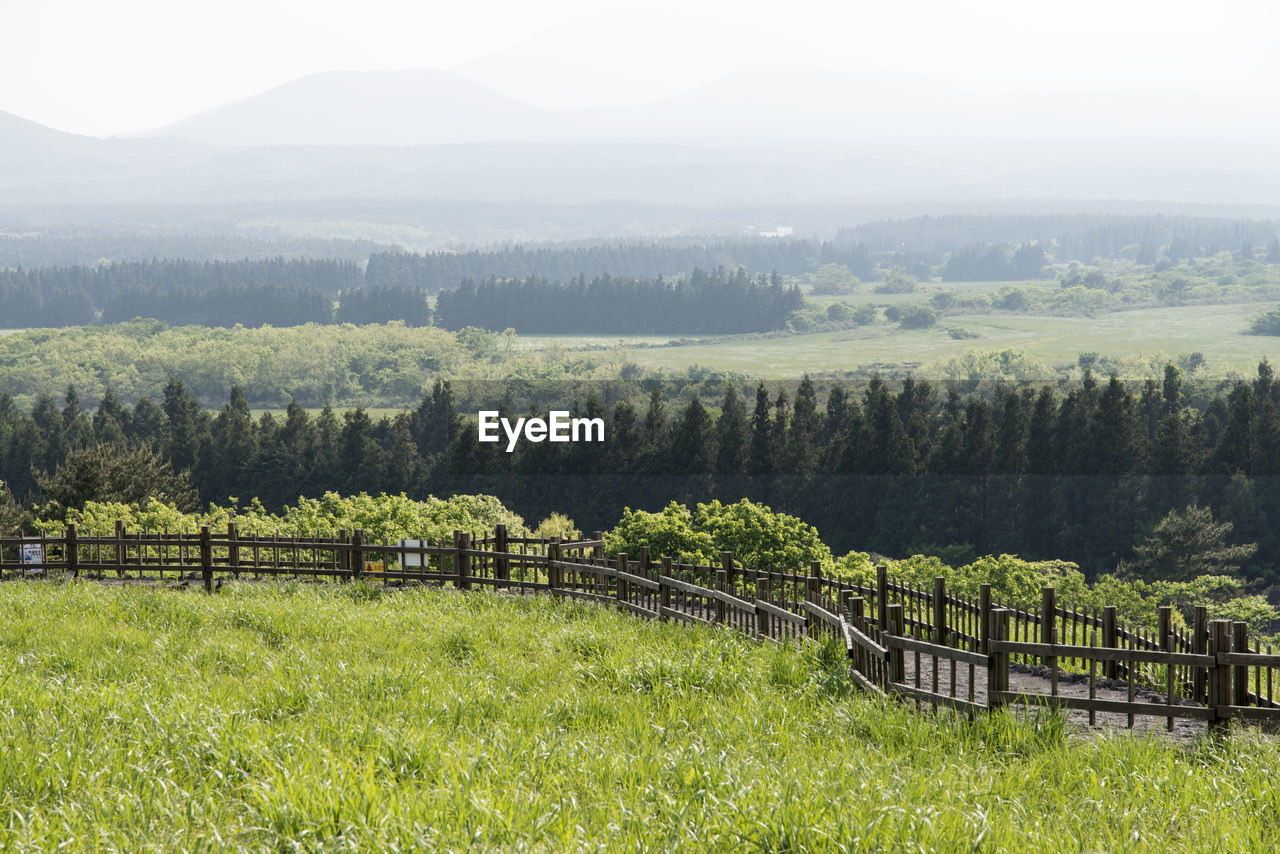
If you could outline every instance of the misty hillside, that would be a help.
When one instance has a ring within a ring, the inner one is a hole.
[[[81,179],[110,174],[125,174],[139,169],[150,171],[190,161],[210,151],[207,145],[164,139],[102,139],[59,131],[0,110],[0,189],[8,182],[15,182],[20,186],[33,187],[38,180],[51,179],[56,183],[70,177]]]
[[[1177,90],[1004,96],[984,96],[964,92],[918,75],[894,72],[843,72],[784,66],[750,68],[680,94],[633,106],[554,110],[538,108],[502,95],[457,73],[432,70],[385,72],[335,72],[312,75],[157,130],[149,135],[244,147],[278,145],[429,145],[466,142],[597,141],[716,142],[884,140],[954,138],[1215,138],[1280,136],[1280,116],[1274,111]]]
[[[239,147],[289,145],[420,145],[524,138],[526,128],[535,127],[542,112],[450,72],[434,70],[408,70],[392,72],[331,72],[305,76],[262,93],[183,120],[152,132],[151,136],[168,136]]]

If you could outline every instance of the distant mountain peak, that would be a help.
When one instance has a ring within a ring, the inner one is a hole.
[[[538,113],[536,109],[495,92],[460,75],[436,69],[411,69],[395,71],[326,71],[295,79],[259,94],[201,113],[154,131],[147,135],[188,138],[214,144],[242,147],[273,145],[423,145],[502,138]]]

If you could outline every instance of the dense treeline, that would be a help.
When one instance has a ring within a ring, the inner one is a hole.
[[[89,267],[112,262],[143,262],[155,259],[184,259],[195,262],[216,262],[284,258],[332,259],[362,263],[374,252],[385,251],[385,245],[366,240],[291,238],[266,239],[234,235],[200,234],[175,234],[117,230],[97,233],[83,227],[61,229],[42,227],[39,232],[0,232],[0,269]]]
[[[1038,278],[1047,258],[1043,248],[1037,244],[1024,244],[1012,249],[1003,245],[984,247],[961,247],[952,252],[941,272],[942,281],[1007,281]]]
[[[1161,250],[1174,260],[1214,254],[1223,250],[1236,251],[1245,246],[1271,247],[1280,233],[1280,221],[1155,215],[1069,215],[1035,216],[1004,215],[1000,216],[960,216],[924,217],[868,223],[839,232],[835,242],[865,245],[871,252],[902,251],[921,253],[947,253],[964,246],[1036,243],[1055,246],[1054,259],[1088,261],[1096,257],[1111,258],[1131,245]]]
[[[337,323],[372,324],[384,323],[394,320],[403,321],[407,326],[418,327],[431,325],[431,312],[423,292],[417,288],[393,286],[356,288],[344,291],[339,296],[339,305],[335,314]]]
[[[513,327],[524,333],[543,334],[570,333],[583,330],[611,334],[675,333],[704,334],[771,331],[785,326],[789,314],[799,308],[803,301],[798,287],[784,287],[778,274],[753,278],[740,268],[731,273],[722,268],[708,273],[697,269],[689,277],[672,280],[623,279],[605,275],[587,281],[582,275],[564,284],[535,278],[516,281],[490,279],[480,284],[467,281],[456,289],[440,292],[436,302],[436,323],[452,331],[470,326],[498,331]]]
[[[168,323],[219,326],[297,325],[312,322],[332,322],[332,297],[344,289],[358,287],[363,278],[359,265],[350,261],[276,259],[203,262],[160,260],[62,268],[0,270],[0,328],[58,327],[122,321],[140,317],[159,319]],[[399,318],[381,317],[380,323]]]
[[[709,243],[670,241],[555,247],[509,247],[497,249],[424,254],[386,253],[371,255],[366,273],[369,285],[419,287],[430,293],[456,287],[462,280],[513,279],[537,279],[565,281],[580,277],[592,279],[608,275],[624,278],[649,279],[687,274],[689,270],[744,267],[751,271],[773,270],[783,275],[800,275],[826,262],[843,264],[861,278],[872,278],[875,262],[862,246],[837,246],[808,240],[774,239],[750,239]]]
[[[265,259],[245,259],[230,261],[155,260],[62,268],[17,269],[0,271],[0,287],[82,288],[95,305],[101,306],[114,294],[128,288],[162,288],[180,286],[197,292],[230,285],[265,285],[288,286],[319,291],[331,295],[362,284],[361,266],[355,262],[324,259],[291,259],[276,257]]]
[[[119,323],[142,317],[159,319],[176,325],[199,325],[215,327],[227,327],[239,324],[247,326],[295,326],[307,323],[330,323],[333,317],[332,300],[324,293],[289,285],[255,284],[219,284],[204,289],[180,286],[127,287],[112,294],[103,306],[100,318],[101,323]]]
[[[885,280],[900,271],[925,280],[939,275],[946,281],[1012,281],[1038,278],[1046,264],[1120,257],[1152,267],[1158,273],[1186,260],[1229,250],[1239,260],[1280,263],[1278,222],[1179,217],[928,217],[858,226],[829,241],[760,238],[708,241],[687,238],[638,243],[598,243],[431,253],[373,252],[365,264],[351,260],[272,257],[213,260],[166,260],[0,270],[0,327],[66,326],[147,316],[173,323],[201,322],[211,325],[276,325],[339,321],[428,323],[424,294],[445,293],[456,312],[447,325],[456,329],[481,301],[498,298],[485,289],[526,281],[526,304],[540,300],[534,313],[551,311],[533,292],[541,287],[556,297],[612,281],[600,293],[621,287],[616,282],[682,276],[695,269],[744,269],[753,274],[768,270],[796,280],[832,264],[863,280]],[[513,328],[526,332],[621,332],[617,314],[594,311],[596,322],[560,328],[549,315],[534,321],[529,313],[513,310]],[[236,296],[206,320],[197,307],[230,291]],[[326,316],[319,299],[303,290],[345,300],[348,306]],[[744,332],[766,327],[725,325],[723,332]],[[482,324],[496,329],[502,321],[491,315]],[[569,283],[560,291],[548,282]]]
[[[1280,547],[1280,384],[1264,362],[1254,382],[1241,382],[1193,407],[1176,368],[1137,387],[1089,375],[1073,389],[1000,387],[990,395],[965,395],[908,379],[896,391],[877,379],[858,392],[838,384],[821,393],[807,378],[792,389],[725,389],[717,412],[696,397],[670,406],[656,386],[647,399],[591,392],[563,406],[606,421],[604,444],[519,443],[512,454],[503,445],[477,443],[474,420],[460,415],[448,382],[438,382],[413,410],[374,420],[363,409],[310,415],[295,403],[281,416],[254,417],[237,387],[219,412],[206,412],[180,382],[169,383],[159,404],[145,399],[128,408],[110,394],[89,414],[71,391],[63,405],[46,395],[24,412],[0,396],[0,475],[22,499],[33,495],[38,471],[54,471],[72,448],[100,443],[149,445],[179,470],[189,470],[203,501],[259,495],[270,507],[328,490],[407,493],[492,492],[526,516],[565,511],[587,528],[611,525],[625,506],[658,508],[670,500],[757,499],[816,524],[837,552],[855,548],[899,555],[938,545],[1078,561],[1090,574],[1111,570],[1168,510],[1198,502],[1234,524],[1236,538],[1260,545],[1248,572],[1275,580]],[[512,419],[529,410],[513,403],[499,406]]]

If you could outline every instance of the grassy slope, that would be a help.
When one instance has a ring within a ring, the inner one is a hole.
[[[1136,737],[1071,739],[1051,720],[1035,725],[1001,717],[966,723],[843,694],[836,658],[757,644],[734,635],[644,622],[591,606],[425,591],[382,597],[369,588],[230,588],[214,595],[31,583],[0,585],[0,644],[0,848],[202,849],[243,846],[275,850],[534,849],[739,849],[1112,850],[1265,850],[1280,832],[1280,792],[1270,782],[1280,751],[1273,741],[1251,736],[1181,747]]]

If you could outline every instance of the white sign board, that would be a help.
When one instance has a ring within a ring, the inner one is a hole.
[[[407,552],[402,554],[402,566],[407,567],[423,567],[426,554]],[[414,540],[400,539],[399,544],[402,549],[417,549],[426,547],[427,543],[421,540]]]
[[[21,545],[21,563],[25,574],[36,574],[44,571],[44,554],[43,543],[26,543]]]

